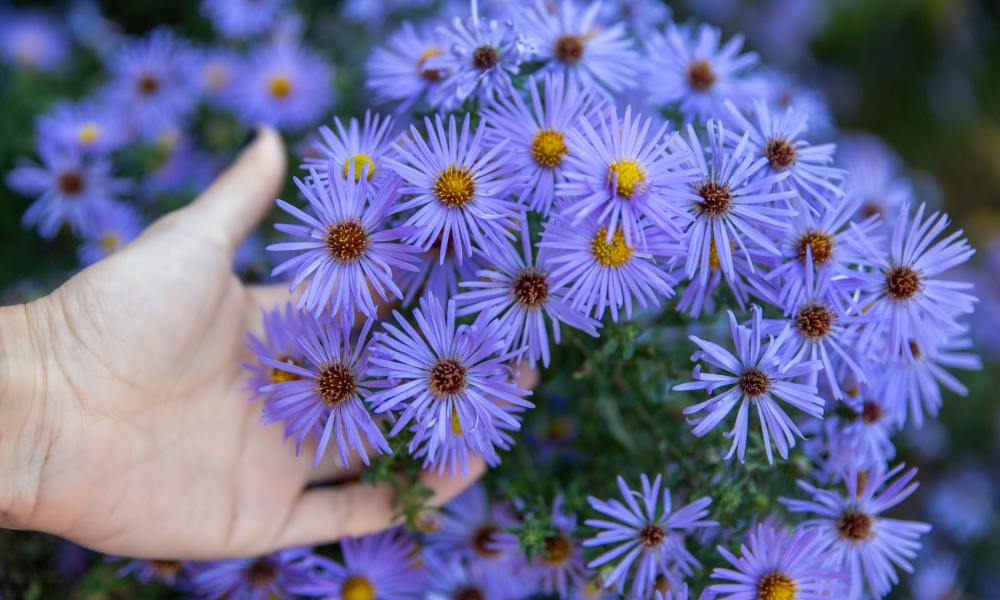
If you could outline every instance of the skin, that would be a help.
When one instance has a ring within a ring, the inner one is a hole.
[[[233,250],[269,210],[285,176],[285,152],[278,133],[263,127],[234,164],[191,204],[158,220],[130,245],[79,273],[50,295],[29,304],[0,309],[0,474],[0,526],[49,532],[101,552],[145,558],[174,559],[213,559],[257,554],[292,545],[316,544],[375,531],[390,525],[394,511],[390,489],[356,482],[310,487],[310,483],[354,479],[361,468],[359,459],[346,469],[330,458],[314,471],[311,467],[312,447],[296,457],[293,444],[283,442],[283,427],[260,425],[260,403],[249,403],[242,368],[246,330],[260,331],[261,311],[288,300],[287,286],[246,287],[232,273]],[[482,462],[472,462],[468,477],[457,479],[425,473],[422,482],[434,489],[434,504],[443,503],[470,485],[484,470]]]

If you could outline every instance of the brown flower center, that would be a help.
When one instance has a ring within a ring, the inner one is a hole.
[[[416,67],[422,78],[428,81],[435,82],[440,81],[443,77],[443,73],[438,69],[431,69],[423,67],[430,58],[441,55],[444,52],[439,48],[435,46],[429,46],[423,50],[418,60]]]
[[[265,558],[259,558],[246,568],[244,575],[248,582],[254,587],[261,588],[266,587],[272,583],[277,576],[277,572],[274,566]]]
[[[869,515],[855,510],[849,510],[844,512],[838,523],[838,528],[841,538],[856,542],[870,539],[874,534],[872,530],[873,520]]]
[[[662,543],[666,534],[665,530],[661,526],[653,524],[648,524],[643,526],[639,533],[639,538],[641,542],[645,547],[650,548],[656,547]]]
[[[832,258],[835,241],[834,237],[828,233],[818,230],[810,229],[803,233],[797,243],[796,250],[796,254],[799,261],[804,263],[807,257],[807,253],[811,253],[814,265],[821,266],[828,262]]]
[[[433,395],[439,398],[444,398],[455,395],[464,389],[468,383],[466,367],[456,360],[452,359],[440,359],[431,369],[429,377],[429,388]]]
[[[757,600],[796,600],[798,588],[792,579],[783,573],[775,572],[762,577],[758,583]]]
[[[914,359],[919,359],[921,356],[921,352],[920,347],[915,340],[911,339],[908,343],[911,354]]]
[[[464,587],[455,591],[451,598],[454,600],[485,600],[485,595],[478,588],[472,587]]]
[[[889,269],[885,274],[885,281],[884,288],[887,295],[894,300],[909,300],[922,289],[922,284],[920,276],[912,267],[906,266],[896,266]]]
[[[717,77],[712,68],[711,64],[706,60],[696,60],[689,65],[687,75],[688,85],[693,89],[701,92],[705,92],[711,89],[717,80]]]
[[[884,409],[877,403],[870,401],[865,401],[862,406],[862,411],[860,416],[864,423],[871,424],[878,422],[884,417],[885,413]]]
[[[563,564],[571,554],[571,541],[562,535],[553,535],[545,538],[544,543],[545,549],[545,553],[542,557],[543,562],[552,565],[556,565]]]
[[[472,56],[473,65],[477,68],[484,71],[492,68],[496,66],[499,60],[499,52],[494,46],[485,45],[475,49]]]
[[[566,63],[575,63],[581,59],[584,51],[583,38],[578,35],[563,35],[558,38],[554,47],[554,53],[557,60]]]
[[[834,314],[827,308],[819,304],[810,304],[801,308],[795,318],[795,324],[800,333],[805,337],[811,338],[815,340],[823,337],[830,332],[834,321]]]
[[[771,168],[777,171],[783,171],[793,165],[797,159],[797,150],[783,137],[779,138],[771,138],[768,142],[765,148],[764,153],[769,162]]]
[[[56,184],[61,193],[69,196],[78,194],[84,189],[84,178],[78,171],[64,171],[57,176]]]
[[[356,220],[348,220],[332,225],[328,225],[325,241],[328,252],[333,258],[342,263],[350,263],[356,261],[364,254],[370,243],[368,233],[360,221]]]
[[[718,183],[714,181],[706,181],[694,190],[703,200],[696,209],[700,214],[704,214],[710,217],[719,217],[727,213],[731,205],[732,196],[728,185]]]
[[[493,525],[484,525],[475,532],[472,539],[472,549],[479,555],[485,557],[496,557],[500,552],[491,547],[495,534],[500,531]]]
[[[155,94],[160,88],[160,81],[155,75],[147,73],[140,76],[137,81],[137,88],[140,94],[144,96],[150,96]]]
[[[867,200],[863,205],[861,209],[862,216],[865,218],[868,218],[873,216],[882,215],[883,211],[880,205],[877,201],[873,200]]]
[[[435,181],[433,191],[442,204],[450,208],[462,208],[473,199],[476,187],[472,171],[466,168],[452,165],[439,173]]]
[[[514,296],[518,303],[529,309],[538,309],[546,303],[549,293],[549,288],[546,275],[533,269],[522,271],[515,279],[512,287]]]
[[[773,384],[771,379],[768,374],[761,370],[756,368],[749,368],[742,373],[737,382],[739,387],[747,396],[754,397],[762,396],[770,390]]]
[[[162,577],[173,577],[181,570],[182,564],[180,561],[172,560],[152,560],[148,563],[153,570]]]
[[[315,382],[317,391],[325,403],[331,406],[336,406],[348,399],[357,391],[357,380],[352,370],[346,365],[339,363],[324,366],[317,376]]]

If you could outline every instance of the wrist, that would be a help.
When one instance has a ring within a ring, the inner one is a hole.
[[[40,300],[33,303],[0,308],[0,527],[28,528],[37,499],[47,452],[49,433],[46,419],[48,383],[47,371],[51,366],[48,359],[46,321],[42,316],[43,308]]]

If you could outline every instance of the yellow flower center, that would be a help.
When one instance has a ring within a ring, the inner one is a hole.
[[[113,233],[108,233],[100,238],[99,244],[106,252],[112,252],[118,248],[120,243],[119,237]]]
[[[644,183],[646,178],[646,174],[642,167],[634,159],[624,159],[613,162],[609,166],[609,185],[614,185],[616,194],[627,198],[632,198],[637,190],[641,192],[644,188]]]
[[[796,600],[798,588],[793,581],[786,575],[782,573],[776,572],[767,575],[762,578],[758,585],[757,596],[758,600]]]
[[[217,64],[206,66],[205,75],[205,81],[206,85],[210,90],[219,91],[225,87],[229,80],[229,75],[228,71],[224,66]]]
[[[435,182],[433,190],[437,198],[445,205],[450,208],[462,208],[473,199],[476,188],[472,171],[463,167],[458,167],[453,165],[440,172]]]
[[[348,177],[351,163],[353,162],[354,168],[354,178],[355,182],[359,182],[366,165],[368,169],[367,179],[371,180],[375,171],[375,164],[373,159],[367,154],[359,153],[346,160],[343,165],[343,174],[344,178]]]
[[[568,151],[564,139],[564,134],[560,132],[549,129],[542,129],[537,132],[533,139],[532,144],[531,153],[534,160],[543,167],[552,168],[561,164],[563,157]]]
[[[436,46],[428,46],[423,51],[419,57],[416,66],[421,76],[428,81],[436,82],[442,79],[443,75],[439,69],[428,69],[424,68],[425,63],[431,58],[442,54],[443,50]]]
[[[279,99],[283,99],[290,95],[292,91],[292,83],[289,78],[284,75],[277,74],[271,77],[267,85],[272,96]]]
[[[341,596],[342,600],[375,600],[375,589],[371,582],[366,578],[362,576],[351,576],[346,579],[342,585]]]
[[[607,227],[603,226],[598,230],[592,241],[591,247],[594,258],[600,264],[607,267],[618,267],[627,262],[632,257],[633,249],[626,244],[623,231],[619,229],[615,232],[610,243],[606,241],[607,239]]]
[[[95,122],[86,122],[81,125],[78,131],[78,139],[80,143],[90,145],[98,140],[100,133],[100,128]]]

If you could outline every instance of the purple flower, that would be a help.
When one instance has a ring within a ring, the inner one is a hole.
[[[231,109],[237,107],[235,99],[237,83],[242,74],[242,60],[239,55],[227,48],[221,47],[211,47],[192,51],[189,55],[195,80],[202,97],[212,105],[221,108]]]
[[[505,363],[517,358],[517,353],[505,352],[507,330],[490,312],[481,312],[471,325],[456,326],[456,309],[454,300],[449,301],[446,312],[434,295],[426,295],[412,314],[418,329],[413,327],[398,311],[394,313],[398,326],[384,321],[385,333],[381,334],[372,350],[373,374],[389,378],[391,385],[373,395],[370,400],[378,413],[401,409],[401,415],[389,435],[396,435],[410,423],[414,424],[415,436],[409,445],[410,453],[417,453],[422,446],[426,465],[436,465],[439,471],[447,469],[454,475],[460,465],[463,475],[468,469],[466,456],[461,454],[459,463],[439,460],[452,455],[442,452],[461,440],[473,454],[481,456],[491,465],[500,462],[494,446],[505,444],[501,428],[519,429],[520,422],[507,406],[522,409],[534,407],[523,397],[530,394],[513,383],[513,372]]]
[[[200,597],[210,600],[268,600],[275,597],[281,600],[291,600],[293,596],[289,588],[307,577],[316,566],[316,559],[310,548],[293,548],[278,551],[261,557],[227,560],[206,564],[194,577],[194,585]]]
[[[129,205],[118,202],[112,202],[104,205],[100,211],[96,213],[92,227],[83,234],[84,242],[78,249],[77,254],[82,264],[87,265],[94,263],[112,254],[131,241],[141,233],[143,226],[141,218],[137,211]]]
[[[739,558],[720,545],[717,550],[734,568],[714,568],[712,578],[723,582],[711,584],[706,590],[711,597],[732,600],[760,599],[765,600],[791,599],[800,600],[822,600],[830,598],[842,598],[846,590],[843,574],[828,567],[829,553],[822,535],[815,530],[799,528],[793,531],[783,528],[777,528],[769,521],[756,526],[749,536],[749,545],[741,545]]]
[[[480,564],[457,557],[428,550],[423,555],[427,571],[428,598],[453,598],[472,599],[476,598],[510,600],[518,600],[529,597],[535,590],[526,588],[525,581],[504,567],[485,568]]]
[[[141,583],[146,584],[154,582],[161,583],[176,589],[181,589],[186,587],[192,574],[191,564],[175,560],[152,560],[126,559],[126,563],[115,572],[118,577],[131,576]],[[107,557],[108,560],[120,560],[116,557]]]
[[[769,463],[773,463],[772,439],[780,457],[787,460],[789,449],[795,446],[795,436],[803,437],[797,426],[779,404],[779,400],[816,418],[823,417],[824,400],[816,395],[816,387],[792,381],[817,370],[821,365],[816,361],[801,361],[782,359],[784,346],[789,340],[791,327],[786,327],[777,338],[771,338],[762,347],[762,310],[754,305],[749,326],[739,325],[734,314],[729,310],[730,329],[736,350],[735,355],[721,346],[693,335],[688,337],[700,347],[691,360],[700,361],[721,370],[725,373],[703,373],[701,365],[696,366],[693,372],[694,381],[674,386],[673,390],[704,390],[710,395],[721,387],[729,387],[721,394],[684,409],[686,416],[707,410],[707,415],[693,419],[693,434],[700,437],[711,431],[739,405],[735,425],[724,436],[734,438],[726,459],[736,454],[740,461],[744,461],[749,430],[748,418],[751,408],[755,408],[761,424],[761,430]]]
[[[577,525],[577,518],[575,514],[564,511],[561,494],[553,502],[551,513],[551,524],[556,533],[544,539],[544,554],[534,556],[533,566],[540,573],[542,590],[547,594],[556,595],[560,598],[569,598],[571,591],[583,590],[589,573],[585,566],[581,542],[573,535]]]
[[[848,415],[840,415],[838,411],[826,420],[823,437],[826,441],[825,474],[839,474],[854,468],[859,470],[872,469],[885,469],[895,455],[895,449],[891,441],[891,435],[896,432],[897,428],[891,413],[886,409],[885,404],[866,389],[855,398],[848,398]]]
[[[550,358],[549,338],[547,320],[550,324],[555,344],[560,342],[560,323],[579,329],[595,337],[600,323],[571,307],[565,299],[565,288],[551,289],[548,267],[543,260],[535,261],[527,224],[523,222],[521,228],[521,254],[509,245],[506,251],[495,252],[488,268],[476,272],[477,280],[463,282],[461,286],[466,290],[454,297],[459,307],[458,316],[464,316],[494,310],[503,329],[507,331],[508,350],[525,350],[523,359],[533,366],[539,359],[547,368]]]
[[[412,228],[402,227],[386,228],[385,223],[391,204],[395,202],[400,183],[394,176],[376,190],[356,177],[353,161],[349,166],[349,176],[321,182],[316,174],[304,182],[296,177],[295,183],[309,204],[311,215],[282,200],[277,200],[280,207],[304,224],[277,224],[276,229],[303,240],[273,244],[266,249],[277,252],[296,252],[295,256],[278,265],[271,275],[295,271],[289,290],[294,290],[307,281],[305,290],[297,304],[317,316],[328,307],[333,316],[352,323],[357,310],[370,317],[376,314],[375,296],[387,303],[391,297],[402,298],[402,292],[393,281],[393,269],[416,271],[418,249],[399,240],[411,234]]]
[[[536,0],[533,7],[524,10],[523,21],[525,34],[535,46],[537,58],[546,61],[541,71],[566,75],[571,85],[587,88],[604,87],[611,91],[637,86],[637,67],[639,59],[623,22],[607,25],[599,22],[599,14],[604,6],[598,0],[584,7],[573,0],[562,0],[554,6],[541,0]]]
[[[331,66],[320,56],[292,41],[280,41],[259,46],[247,59],[237,87],[237,102],[244,120],[250,125],[263,121],[284,129],[300,129],[318,122],[334,100]]]
[[[271,30],[283,12],[289,10],[286,0],[201,0],[201,11],[211,22],[214,29],[227,38],[243,39],[264,34]]]
[[[267,398],[271,395],[261,392],[261,388],[286,381],[298,379],[300,376],[280,368],[276,368],[263,364],[263,358],[283,364],[289,362],[300,366],[304,364],[305,354],[297,341],[303,329],[303,315],[289,302],[268,311],[262,311],[263,336],[259,336],[252,332],[247,332],[246,349],[257,359],[244,362],[243,367],[247,371],[248,379],[246,389],[252,393],[254,399],[261,397]]]
[[[374,50],[366,65],[368,88],[374,92],[376,104],[398,104],[396,112],[405,112],[418,102],[434,94],[448,72],[438,68],[429,68],[426,63],[429,59],[443,54],[443,43],[438,36],[425,29],[419,29],[407,21],[388,38],[385,45]]]
[[[220,170],[224,164],[220,157],[211,155],[199,146],[191,135],[178,128],[172,128],[161,131],[153,140],[158,162],[154,171],[141,181],[141,193],[145,200],[152,203],[157,202],[162,195],[186,193],[195,194],[204,189]]]
[[[3,6],[0,10],[0,61],[20,68],[50,72],[59,70],[66,62],[70,49],[70,45],[67,33],[58,21],[47,13],[32,9],[14,10]]]
[[[110,108],[100,103],[92,101],[71,102],[63,100],[37,119],[37,140],[39,148],[44,146],[94,155],[101,155],[117,149],[128,141],[119,115],[114,114]]]
[[[778,183],[788,177],[789,173],[763,174],[768,159],[754,156],[750,148],[749,138],[745,133],[733,148],[726,145],[727,135],[721,121],[712,120],[707,123],[708,145],[703,147],[692,126],[688,124],[688,136],[693,152],[692,157],[698,170],[689,189],[679,191],[678,197],[684,202],[693,222],[686,230],[684,236],[687,246],[685,273],[690,280],[697,278],[704,284],[714,268],[720,268],[729,281],[735,278],[734,258],[746,261],[750,271],[756,271],[749,254],[749,248],[757,248],[776,256],[781,253],[772,240],[772,230],[780,232],[788,227],[788,219],[796,214],[794,210],[773,205],[778,201],[790,199],[796,195],[792,190],[774,191]]]
[[[750,246],[743,255],[746,260],[737,260],[733,262],[734,274],[732,278],[724,277],[717,254],[709,250],[709,275],[704,282],[700,277],[689,281],[680,296],[676,308],[680,312],[686,312],[696,318],[705,310],[714,311],[719,304],[714,297],[716,289],[724,282],[737,306],[741,311],[745,309],[751,294],[769,304],[778,304],[777,298],[778,292],[761,275],[761,265],[772,264],[775,259],[769,252]],[[672,264],[685,264],[688,254],[688,244],[684,239],[672,244],[669,256]]]
[[[895,567],[912,572],[911,562],[920,547],[919,537],[932,529],[928,524],[882,517],[881,513],[899,504],[914,492],[918,484],[912,481],[917,471],[913,468],[891,482],[905,466],[900,464],[888,471],[866,471],[864,475],[856,469],[852,469],[842,477],[847,490],[846,497],[830,490],[819,489],[807,482],[799,480],[797,485],[810,496],[812,500],[779,499],[790,511],[811,513],[818,516],[802,525],[817,529],[830,553],[830,566],[846,573],[849,583],[849,599],[861,599],[864,587],[874,597],[884,597],[898,580]]]
[[[530,52],[522,35],[514,33],[512,22],[481,19],[474,13],[470,19],[456,17],[449,28],[442,27],[439,31],[442,47],[449,50],[426,59],[425,68],[443,73],[445,77],[430,98],[431,105],[442,110],[453,110],[474,95],[488,105],[497,92],[505,92],[511,88],[511,77],[519,73],[521,63]]]
[[[501,153],[506,145],[502,142],[486,149],[483,142],[485,130],[482,122],[473,134],[470,123],[470,115],[466,113],[460,131],[453,115],[449,119],[446,131],[441,115],[436,115],[433,125],[429,117],[425,118],[426,140],[413,125],[410,130],[411,136],[402,136],[396,146],[399,159],[388,159],[388,163],[409,185],[403,187],[401,193],[414,196],[396,206],[395,212],[413,211],[403,224],[416,230],[406,240],[426,250],[439,243],[439,262],[443,264],[447,250],[452,249],[459,264],[464,257],[472,255],[473,244],[489,256],[495,247],[507,244],[523,208],[506,198],[516,180]]]
[[[355,340],[351,336],[350,325],[331,319],[313,319],[305,318],[297,338],[298,354],[304,357],[303,365],[297,365],[289,359],[282,361],[263,355],[257,355],[262,365],[285,372],[283,377],[259,390],[268,395],[263,409],[263,423],[270,424],[284,421],[286,438],[295,438],[297,453],[307,437],[316,436],[318,440],[313,466],[318,465],[331,439],[335,440],[341,464],[348,467],[351,452],[355,451],[365,465],[369,464],[368,448],[379,454],[391,454],[389,446],[365,405],[366,400],[370,402],[371,388],[375,386],[369,369],[368,336],[373,321],[366,322]]]
[[[792,109],[798,114],[808,115],[808,126],[813,135],[821,139],[829,137],[834,130],[834,123],[825,99],[821,93],[811,88],[802,85],[783,72],[775,70],[768,70],[758,76],[766,87],[765,96],[773,111]]]
[[[130,189],[130,184],[127,180],[114,177],[111,162],[102,158],[88,158],[77,152],[43,147],[39,148],[42,165],[27,163],[13,169],[7,175],[7,184],[17,193],[38,198],[25,211],[22,221],[25,227],[37,227],[41,236],[46,239],[53,239],[64,224],[68,224],[75,234],[84,235],[93,232],[100,217],[109,205]]]
[[[718,525],[713,521],[706,521],[711,498],[702,498],[673,511],[670,490],[663,488],[662,505],[660,498],[661,476],[657,476],[651,485],[647,476],[642,474],[642,492],[629,489],[621,475],[616,479],[625,503],[615,499],[604,501],[591,496],[587,499],[593,509],[613,520],[591,519],[584,524],[601,530],[595,537],[585,541],[583,545],[589,547],[613,544],[612,548],[588,564],[588,568],[597,568],[620,558],[614,569],[603,577],[603,585],[622,594],[627,576],[633,565],[637,564],[629,592],[630,596],[644,598],[649,596],[657,576],[675,567],[690,575],[692,567],[701,566],[684,545],[684,535],[692,530]]]
[[[600,319],[609,309],[613,320],[617,322],[622,307],[627,320],[631,318],[634,301],[644,308],[650,304],[658,307],[661,299],[673,296],[673,279],[657,259],[670,253],[671,241],[665,233],[657,229],[640,232],[637,237],[645,242],[641,245],[632,245],[626,242],[622,229],[616,230],[609,240],[608,228],[591,216],[575,226],[560,216],[553,216],[545,225],[539,245],[542,250],[542,257],[549,269],[550,289],[553,293],[566,287],[566,292],[561,292],[571,308]]]
[[[620,120],[615,106],[609,105],[599,120],[597,129],[585,118],[578,119],[577,128],[568,132],[569,145],[575,150],[566,156],[565,181],[557,184],[558,208],[574,227],[591,214],[608,229],[607,243],[612,241],[612,233],[621,229],[629,245],[641,245],[643,225],[647,222],[674,236],[680,235],[681,227],[676,221],[686,219],[677,190],[692,180],[696,172],[690,163],[688,148],[676,144],[676,134],[667,135],[667,123],[663,124],[651,134],[652,119],[633,115],[630,106]]]
[[[757,57],[755,53],[739,54],[744,40],[739,34],[720,48],[720,30],[703,23],[698,28],[668,24],[663,33],[652,33],[647,40],[648,84],[651,101],[655,103],[677,105],[681,114],[689,121],[701,121],[707,118],[725,116],[723,102],[727,99],[744,109],[765,90],[756,80],[746,77],[746,71],[757,63]]]
[[[964,544],[969,544],[990,534],[991,528],[997,517],[995,473],[977,462],[964,462],[948,466],[948,472],[932,485],[926,497],[926,507],[934,523],[939,525],[954,539]]]
[[[858,305],[863,307],[863,329],[859,335],[859,348],[884,352],[891,358],[914,359],[914,350],[938,346],[965,329],[956,320],[957,316],[972,313],[976,299],[964,291],[971,289],[972,284],[938,279],[938,275],[967,261],[975,252],[961,236],[962,230],[953,232],[942,239],[937,239],[950,224],[947,215],[937,212],[924,219],[926,205],[921,204],[911,222],[909,207],[905,205],[899,215],[887,250],[877,246],[863,231],[852,239],[867,270],[853,272],[861,293]]]
[[[416,272],[404,271],[395,274],[397,283],[404,293],[403,304],[410,305],[415,298],[428,294],[432,294],[439,298],[450,298],[459,294],[459,282],[472,280],[484,266],[481,256],[474,255],[463,260],[458,260],[453,250],[447,250],[443,264],[438,260],[439,250],[438,246],[432,246],[429,250],[422,254],[418,266],[420,270]]]
[[[386,156],[394,140],[390,133],[393,127],[393,119],[366,111],[362,126],[356,118],[351,118],[346,129],[339,118],[334,119],[336,133],[329,127],[324,125],[319,128],[320,140],[313,144],[311,149],[313,156],[306,156],[304,163],[301,167],[317,173],[321,180],[327,180],[331,174],[347,179],[352,163],[355,179],[359,180],[363,175],[378,188],[391,176],[392,172],[383,160]]]
[[[882,217],[882,222],[891,225],[904,205],[911,203],[915,198],[909,182],[903,177],[901,160],[887,144],[877,137],[866,134],[852,136],[841,140],[838,146],[838,165],[843,168],[847,174],[845,186],[848,201],[854,201],[862,218],[878,215]]]
[[[536,79],[532,76],[528,82],[531,104],[530,109],[517,91],[499,96],[491,107],[483,110],[489,142],[495,144],[506,139],[508,158],[514,171],[526,175],[517,196],[531,209],[546,215],[550,212],[557,185],[566,182],[566,158],[575,154],[579,149],[572,147],[568,134],[582,118],[591,119],[602,100],[591,91],[566,82],[561,75],[548,75],[543,80],[544,92],[540,92]]]
[[[446,504],[436,517],[435,530],[426,535],[426,544],[429,549],[438,554],[491,565],[511,564],[520,552],[518,548],[510,548],[499,544],[504,531],[518,525],[517,517],[511,506],[504,502],[490,500],[482,484],[475,484]]]
[[[381,26],[391,15],[414,9],[425,8],[429,5],[433,4],[433,0],[380,0],[376,1],[366,0],[345,0],[341,8],[341,14],[346,18],[352,21],[365,23],[374,27]]]
[[[321,557],[316,559],[320,568],[303,583],[289,586],[289,591],[302,595],[326,598],[332,600],[362,600],[366,599],[407,600],[420,598],[423,585],[423,575],[418,565],[420,557],[417,545],[400,528],[396,528],[358,538],[343,538],[340,543],[343,564]]]
[[[146,138],[154,137],[181,124],[194,107],[197,99],[186,57],[186,51],[179,40],[168,29],[157,29],[142,39],[131,40],[123,44],[109,57],[107,67],[112,77],[106,88],[107,99],[116,112],[124,116],[130,126]]]

